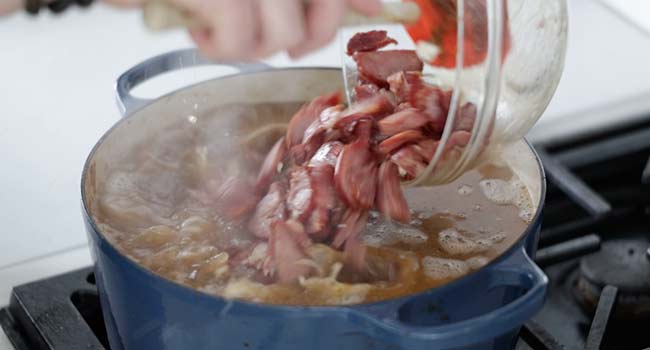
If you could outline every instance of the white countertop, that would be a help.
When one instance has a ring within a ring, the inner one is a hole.
[[[0,237],[0,305],[6,304],[12,286],[86,265],[90,263],[80,212],[79,183],[83,161],[94,143],[120,116],[114,103],[113,87],[116,76],[136,63],[159,53],[192,45],[183,32],[153,35],[144,30],[137,14],[96,5],[88,11],[72,11],[60,17],[44,16],[36,20],[21,15],[0,19],[0,109],[3,113],[0,128],[0,222],[2,226]],[[547,137],[569,129],[568,125],[586,118],[606,120],[650,112],[650,7],[645,0],[603,0],[620,12],[615,12],[595,0],[570,0],[570,36],[565,73],[553,101],[533,132],[533,137]],[[223,69],[204,69],[161,78],[142,90],[149,95],[165,92],[189,82],[220,74]],[[292,65],[339,66],[338,42],[298,62],[290,62],[284,54],[267,60],[277,66]],[[0,331],[0,350],[12,349]],[[573,126],[583,128],[591,123]]]

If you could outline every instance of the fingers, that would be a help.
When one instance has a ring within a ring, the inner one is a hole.
[[[22,0],[2,0],[4,1],[0,1],[0,15],[9,14],[14,12],[20,9],[24,6],[24,4]]]
[[[208,57],[215,59],[228,60],[249,60],[263,58],[277,52],[297,45],[305,40],[305,19],[303,2],[299,0],[217,0],[210,1],[200,0],[175,0],[179,5],[183,5],[204,24],[204,28],[191,29],[190,34],[202,53]]]
[[[289,54],[291,57],[296,58],[325,45],[333,39],[341,23],[345,10],[345,1],[341,0],[311,0],[306,11],[307,31],[306,40],[296,46],[290,47]]]
[[[311,0],[307,2],[302,0],[173,0],[178,5],[188,10],[204,24],[204,28],[190,30],[190,34],[203,54],[214,59],[231,60],[247,60],[263,58],[282,50],[288,50],[291,57],[297,57],[324,45],[333,39],[344,15],[347,7],[368,16],[378,15],[381,11],[381,0]],[[143,0],[109,0],[113,1],[132,2]]]
[[[258,0],[260,23],[260,41],[258,45],[257,56],[262,57],[266,56],[281,50],[296,46],[303,42],[306,37],[305,19],[304,6],[302,0]]]
[[[368,16],[374,16],[380,14],[382,7],[381,0],[310,0],[306,15],[307,23],[307,38],[304,42],[297,46],[289,49],[289,55],[293,58],[297,58],[309,52],[319,48],[330,42],[334,37],[348,8]]]
[[[252,59],[258,44],[259,29],[256,0],[215,0],[211,1],[197,0],[175,0],[179,6],[183,6],[195,16],[204,24],[204,28],[191,29],[190,34],[201,52],[206,56],[214,59],[229,60],[241,60]]]
[[[207,57],[212,57],[211,53],[211,49],[208,49],[212,47],[211,39],[211,35],[212,31],[208,28],[205,27],[201,28],[193,28],[189,29],[190,36],[200,50],[203,55]]]

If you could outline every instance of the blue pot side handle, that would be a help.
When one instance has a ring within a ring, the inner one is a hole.
[[[257,72],[267,70],[271,68],[269,65],[259,62],[245,63],[231,62],[218,62],[212,61],[200,55],[196,49],[183,49],[170,52],[153,57],[142,62],[131,68],[119,76],[115,86],[117,105],[123,117],[128,115],[150,103],[152,100],[138,98],[130,94],[132,89],[146,81],[167,72],[182,69],[208,65],[221,65],[235,68],[241,73]]]
[[[373,337],[380,337],[402,349],[428,349],[431,344],[437,349],[456,349],[490,341],[519,327],[537,313],[544,305],[548,279],[541,269],[529,258],[522,246],[509,257],[493,266],[486,267],[484,271],[478,272],[474,278],[482,278],[487,291],[507,287],[518,292],[510,295],[511,301],[505,305],[479,315],[458,321],[450,320],[441,321],[431,326],[423,326],[403,321],[402,311],[414,300],[407,298],[392,304],[387,310],[381,307],[377,309],[369,308],[354,309],[351,316],[360,318],[359,323],[366,323]],[[429,297],[435,303],[444,303],[445,298],[453,300],[452,305],[465,302],[457,299],[462,296],[457,294],[458,288],[451,288],[449,295],[440,297],[438,292]],[[482,303],[478,300],[467,300],[465,304]]]

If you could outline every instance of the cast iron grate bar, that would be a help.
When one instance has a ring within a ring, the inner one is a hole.
[[[7,333],[13,344],[19,344],[27,338],[30,344],[27,349],[40,350],[105,350],[100,340],[73,300],[75,294],[89,294],[96,293],[96,287],[87,280],[87,276],[92,272],[92,268],[85,268],[19,286],[13,288],[9,306],[2,311],[11,317],[0,319],[3,328],[17,331],[11,334]]]
[[[550,180],[571,199],[575,202],[592,216],[601,216],[611,211],[612,207],[605,199],[590,188],[563,165],[552,157],[542,149],[538,149],[537,152],[544,166],[547,175]]]
[[[615,137],[609,137],[602,141],[589,143],[587,145],[575,147],[569,150],[560,151],[555,157],[558,162],[572,168],[585,166],[608,161],[638,152],[650,148],[650,128],[643,128],[643,129],[626,133]]]
[[[607,326],[608,323],[613,314],[613,310],[616,301],[618,290],[615,286],[606,285],[600,295],[599,301],[595,313],[587,339],[586,350],[601,350],[601,346],[603,342]]]
[[[589,233],[593,227],[605,221],[603,217],[594,219],[588,218],[579,219],[542,230],[539,242],[539,248],[543,248],[555,244],[563,242],[567,240],[577,238]]]
[[[8,308],[0,309],[0,329],[4,331],[7,338],[16,350],[28,350],[41,349],[38,344],[36,344],[32,341],[30,341],[29,337],[25,336],[24,331],[19,326],[9,311]]]
[[[538,250],[536,254],[535,261],[540,267],[544,267],[561,262],[596,251],[600,249],[601,240],[599,236],[595,234],[591,234],[577,238],[560,243]]]
[[[537,350],[563,350],[564,348],[555,338],[546,331],[543,327],[533,320],[526,323],[522,328],[520,332],[521,337],[532,349]]]
[[[540,248],[544,247],[588,234],[592,232],[597,227],[607,222],[616,222],[619,220],[623,220],[627,217],[634,214],[637,209],[633,208],[621,208],[614,210],[608,215],[599,217],[578,219],[546,229],[543,229],[540,237],[539,244]]]
[[[649,158],[646,164],[642,174],[642,183],[645,185],[650,185],[650,158]]]

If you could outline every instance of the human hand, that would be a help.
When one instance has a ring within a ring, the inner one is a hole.
[[[12,13],[24,7],[24,1],[22,0],[1,0],[0,3],[0,16]]]
[[[205,27],[190,29],[190,35],[204,55],[213,59],[232,60],[252,60],[262,58],[286,49],[292,57],[299,57],[328,43],[335,35],[348,8],[368,16],[373,16],[381,13],[381,0],[311,0],[307,2],[302,0],[170,0],[176,5],[186,10],[201,23],[205,23]],[[114,1],[138,1],[136,0],[110,0]]]
[[[187,11],[205,25],[201,28],[190,29],[190,35],[204,55],[213,59],[232,60],[253,60],[262,58],[286,49],[291,56],[296,58],[327,44],[334,37],[348,8],[370,17],[381,13],[381,0],[196,0],[170,0],[175,5]],[[24,0],[0,0],[0,15],[18,10],[23,6]],[[103,0],[109,4],[124,7],[134,7],[141,6],[145,0]]]

